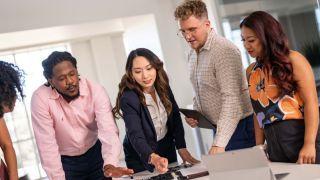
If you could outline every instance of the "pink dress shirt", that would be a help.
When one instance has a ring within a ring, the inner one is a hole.
[[[112,110],[109,98],[105,90],[102,86],[89,81],[82,77],[79,83],[80,96],[68,103],[64,99],[55,89],[41,85],[34,93],[31,102],[31,111],[33,127],[42,165],[47,174],[50,179],[65,179],[65,175],[62,166],[61,159],[61,155],[75,156],[84,154],[88,150],[95,144],[98,139],[102,142],[102,156],[104,160],[104,165],[109,164],[117,166],[121,148],[118,129],[115,123],[111,110]]]

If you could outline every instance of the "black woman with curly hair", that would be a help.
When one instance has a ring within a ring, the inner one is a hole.
[[[3,152],[6,163],[8,168],[9,180],[18,179],[17,164],[16,156],[10,136],[6,125],[3,117],[5,112],[6,113],[13,111],[15,102],[19,95],[23,99],[23,89],[22,84],[23,72],[16,66],[10,63],[0,61],[0,133],[1,131],[0,138],[0,146]]]

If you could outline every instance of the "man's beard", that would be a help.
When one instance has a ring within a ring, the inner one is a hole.
[[[72,96],[70,96],[61,92],[57,89],[55,88],[58,93],[68,102],[69,102],[79,97],[80,93],[80,91],[78,91],[78,93],[76,95]]]

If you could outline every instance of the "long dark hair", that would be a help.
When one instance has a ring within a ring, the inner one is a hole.
[[[263,68],[268,73],[271,71],[273,79],[274,79],[280,90],[280,96],[291,93],[297,89],[297,84],[293,78],[293,70],[292,65],[289,59],[289,55],[290,51],[288,43],[288,39],[284,32],[282,27],[280,23],[274,18],[269,14],[263,11],[257,11],[252,13],[243,20],[240,25],[240,29],[244,26],[254,31],[257,37],[260,41],[262,45],[262,54],[256,58],[257,62],[263,64]]]
[[[3,106],[8,106],[9,109],[13,109],[16,97],[17,99],[18,97],[18,93],[23,100],[24,96],[23,91],[24,76],[24,72],[16,66],[13,64],[2,61],[0,61],[0,118],[2,118],[4,114]]]
[[[114,117],[123,117],[120,111],[120,100],[125,90],[131,90],[135,91],[138,95],[140,102],[146,107],[145,97],[144,96],[142,87],[134,80],[132,73],[133,62],[136,57],[141,56],[148,60],[152,67],[156,69],[156,79],[154,83],[154,87],[159,95],[160,99],[164,106],[168,115],[172,112],[172,104],[169,98],[169,80],[167,75],[163,68],[163,62],[151,51],[145,48],[138,48],[138,49],[131,51],[127,59],[126,66],[125,68],[126,72],[123,76],[119,85],[119,90],[116,101],[116,105],[112,110]]]

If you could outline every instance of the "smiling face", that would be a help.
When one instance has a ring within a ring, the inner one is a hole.
[[[242,26],[241,31],[241,35],[243,43],[243,44],[245,48],[251,57],[256,58],[261,56],[262,54],[262,44],[260,40],[256,35],[256,34],[252,29],[245,27],[247,26]]]
[[[187,19],[183,20],[179,20],[180,30],[180,32],[183,36],[187,42],[188,42],[192,49],[196,50],[200,50],[204,45],[206,41],[211,28],[210,26],[210,22],[208,19],[204,18],[197,18],[193,15]]]
[[[71,62],[67,61],[63,61],[54,66],[53,71],[53,75],[51,79],[49,79],[49,83],[61,93],[70,97],[74,97],[78,95],[79,91],[79,83],[78,72]]]
[[[156,79],[157,73],[156,69],[150,64],[149,60],[142,56],[138,56],[133,59],[132,74],[134,79],[142,88],[144,92],[150,92],[153,88],[154,83]]]

